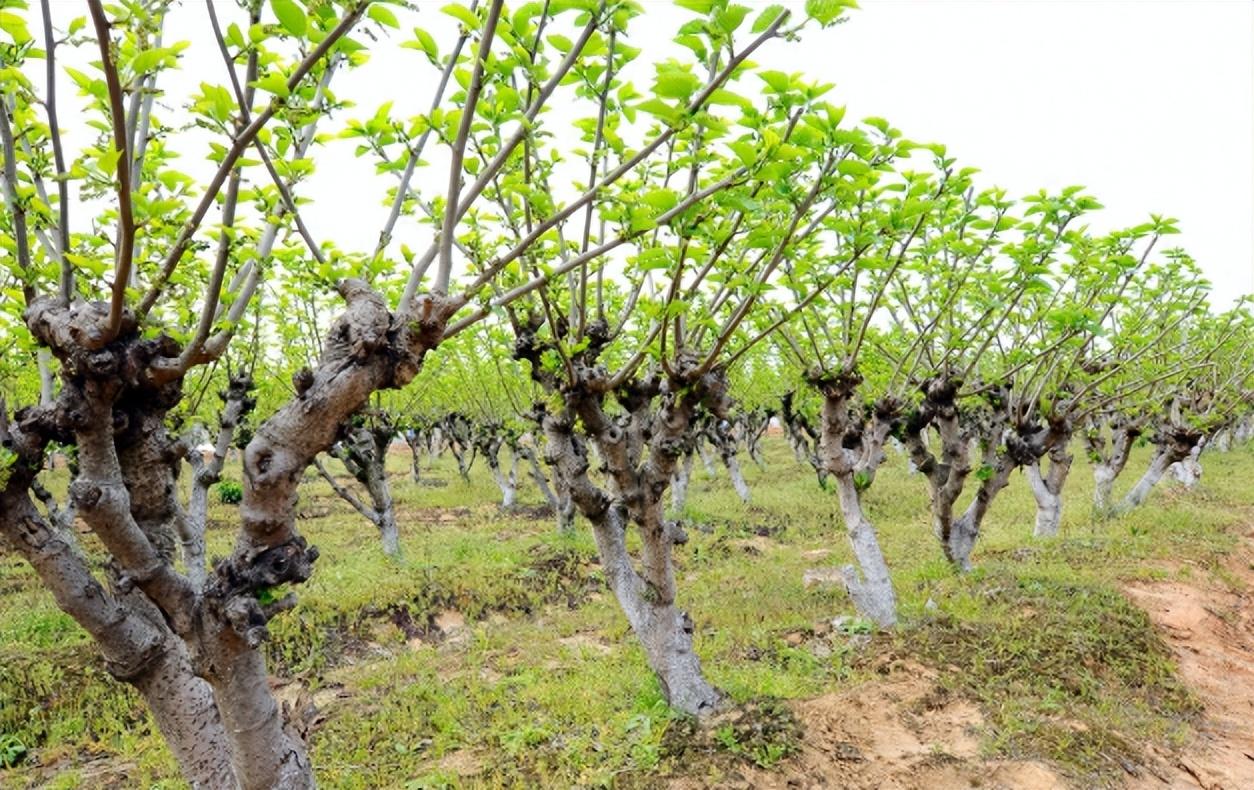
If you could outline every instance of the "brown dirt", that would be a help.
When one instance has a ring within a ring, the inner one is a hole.
[[[1173,650],[1183,679],[1204,705],[1204,718],[1197,728],[1197,738],[1178,755],[1162,755],[1172,768],[1168,786],[1212,790],[1247,790],[1254,787],[1254,593],[1254,530],[1243,535],[1238,548],[1221,563],[1231,584],[1223,584],[1203,570],[1194,570],[1189,579],[1132,584],[1124,588],[1131,599],[1146,611]],[[1136,788],[1161,788],[1166,783],[1153,779],[1131,785]]]
[[[799,753],[770,769],[741,766],[711,784],[690,778],[677,779],[669,785],[674,790],[703,787],[874,790],[955,790],[979,787],[985,790],[1044,790],[1068,786],[1052,769],[1040,762],[981,759],[978,732],[984,720],[976,705],[951,695],[937,684],[935,672],[916,663],[896,662],[887,676],[845,691],[795,703],[792,707],[802,732]]]

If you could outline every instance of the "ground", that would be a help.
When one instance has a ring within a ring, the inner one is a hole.
[[[954,575],[929,532],[923,481],[895,455],[866,495],[902,599],[903,625],[879,634],[854,615],[840,587],[804,580],[849,559],[835,501],[774,437],[764,470],[744,461],[755,504],[742,506],[723,473],[711,480],[697,464],[685,518],[691,541],[679,550],[681,600],[698,625],[696,644],[709,677],[731,700],[728,711],[700,724],[669,712],[613,599],[605,592],[589,534],[560,537],[524,481],[522,509],[503,514],[487,470],[477,465],[468,484],[443,460],[412,483],[403,452],[389,459],[406,556],[398,563],[382,557],[373,528],[313,477],[301,488],[301,530],[323,551],[313,580],[298,590],[301,605],[275,623],[269,651],[277,691],[309,735],[321,786],[334,788],[502,786],[965,788],[1254,787],[1254,747],[1248,727],[1254,708],[1254,636],[1248,604],[1254,582],[1254,450],[1206,455],[1204,482],[1190,493],[1164,482],[1145,507],[1115,521],[1095,521],[1090,514],[1091,474],[1081,459],[1071,474],[1062,537],[1044,542],[1031,538],[1033,504],[1020,475],[994,504],[970,574]],[[21,560],[0,554],[0,764],[0,787],[184,786],[134,693],[107,678],[89,641],[38,587]],[[236,526],[234,509],[214,501],[210,551],[227,552]],[[1149,460],[1142,447],[1129,465],[1129,479]]]

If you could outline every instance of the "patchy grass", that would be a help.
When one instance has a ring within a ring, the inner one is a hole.
[[[691,541],[677,553],[680,596],[697,624],[697,647],[708,675],[737,706],[712,726],[700,727],[670,711],[611,595],[605,591],[590,535],[559,536],[525,483],[521,510],[503,514],[490,476],[478,464],[467,484],[446,459],[424,469],[424,484],[411,483],[404,453],[389,459],[405,554],[399,562],[382,556],[374,529],[312,476],[302,488],[300,528],[322,552],[313,580],[299,589],[299,606],[274,622],[268,652],[275,674],[314,693],[322,721],[310,742],[322,785],[336,788],[484,786],[639,786],[686,773],[714,780],[737,763],[769,766],[786,759],[803,737],[782,700],[812,697],[868,680],[886,655],[934,666],[946,691],[978,702],[987,722],[982,738],[987,755],[1048,759],[1082,786],[1105,783],[1151,743],[1171,747],[1188,738],[1196,707],[1145,617],[1117,592],[1122,580],[1203,574],[1225,582],[1219,560],[1233,545],[1232,527],[1254,521],[1254,451],[1203,456],[1207,476],[1193,493],[1162,484],[1146,506],[1116,521],[1090,517],[1091,475],[1081,460],[1071,474],[1061,538],[1042,542],[1031,537],[1033,502],[1020,475],[994,504],[976,552],[977,571],[959,578],[947,567],[930,532],[923,483],[895,456],[865,495],[901,596],[904,625],[894,633],[867,639],[854,624],[830,634],[830,619],[853,612],[840,588],[802,586],[805,569],[850,561],[836,503],[790,455],[781,440],[771,439],[766,471],[744,462],[755,503],[742,506],[723,475],[712,480],[696,465],[685,519]],[[0,786],[181,786],[175,767],[134,693],[107,676],[92,645],[14,556],[0,556],[0,743],[21,756],[18,767],[0,772]],[[213,499],[209,554],[228,552],[234,537],[235,508]],[[1122,484],[1129,487],[1149,456],[1139,449]]]

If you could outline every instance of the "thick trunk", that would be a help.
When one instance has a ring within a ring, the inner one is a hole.
[[[722,454],[724,464],[727,468],[735,490],[737,494],[744,504],[749,504],[751,500],[751,493],[747,483],[744,478],[735,453],[731,452]]]
[[[897,623],[897,600],[890,573],[879,544],[876,530],[865,516],[852,473],[834,475],[837,493],[846,529],[857,566],[847,565],[842,570],[845,585],[857,611],[883,627],[891,627]]]
[[[626,513],[618,507],[609,507],[601,519],[593,521],[593,529],[603,570],[614,594],[645,651],[647,662],[656,675],[666,698],[671,706],[692,715],[703,715],[716,710],[721,703],[721,695],[703,677],[699,659],[693,648],[693,622],[687,614],[676,607],[673,600],[660,599],[632,567],[625,543]]]
[[[718,709],[722,697],[703,677],[699,660],[693,649],[693,621],[677,607],[672,545],[687,540],[676,523],[665,521],[663,500],[701,394],[696,384],[682,394],[661,394],[662,405],[654,412],[649,408],[651,398],[659,396],[646,385],[619,397],[629,414],[614,421],[603,412],[599,401],[585,395],[571,397],[571,413],[560,418],[546,415],[544,423],[550,459],[562,469],[558,478],[570,488],[573,500],[592,524],[605,576],[638,639],[670,705],[692,715],[702,715]],[[615,495],[611,496],[588,479],[589,458],[582,442],[574,439],[574,412],[598,446]],[[635,522],[641,535],[640,572],[635,571],[626,547],[626,527]]]
[[[493,440],[492,446],[484,450],[484,454],[489,465],[493,478],[501,492],[502,500],[501,505],[502,509],[509,509],[515,506],[517,498],[517,473],[518,455],[516,451],[512,453],[511,467],[507,471],[502,469],[499,455],[502,443],[498,440]]]
[[[1064,452],[1062,456],[1051,455],[1050,465],[1046,474],[1042,475],[1040,469],[1040,462],[1027,466],[1026,472],[1036,503],[1037,508],[1034,531],[1035,537],[1054,537],[1059,533],[1063,508],[1062,490],[1070,469],[1072,457]]]
[[[1119,512],[1125,512],[1138,506],[1146,500],[1153,487],[1163,476],[1171,465],[1175,463],[1170,454],[1157,449],[1146,471],[1120,503],[1118,508]]]
[[[404,439],[411,452],[411,480],[416,483],[420,482],[421,477],[420,472],[420,458],[423,442],[421,434],[416,431],[411,429],[403,432]]]
[[[1130,456],[1133,443],[1140,434],[1140,429],[1137,425],[1121,424],[1111,430],[1109,452],[1106,451],[1106,443],[1101,433],[1100,425],[1085,435],[1085,441],[1093,461],[1094,488],[1094,511],[1100,517],[1108,517],[1117,510],[1112,497],[1114,482],[1123,471]]]
[[[1099,463],[1093,464],[1093,473],[1095,486],[1094,493],[1094,507],[1096,512],[1101,515],[1109,514],[1112,509],[1112,496],[1114,481],[1119,473],[1110,463]]]
[[[571,495],[567,492],[558,494],[557,498],[558,504],[556,510],[557,529],[560,534],[568,535],[575,533],[576,525],[577,507]]]
[[[704,467],[707,478],[712,479],[717,476],[717,469],[713,457],[706,446],[704,442],[699,439],[695,443],[696,449],[699,454]]]
[[[1200,480],[1203,470],[1200,461],[1200,457],[1204,444],[1204,440],[1194,446],[1187,457],[1175,463],[1169,468],[1174,479],[1188,489],[1194,488]]]
[[[56,599],[57,605],[89,633],[100,649],[107,669],[115,678],[133,684],[144,697],[183,774],[193,788],[238,788],[231,766],[228,742],[207,682],[195,676],[182,643],[159,619],[137,613],[128,603],[142,599],[137,591],[122,599],[100,585],[77,549],[40,517],[29,497],[20,493],[20,480],[0,494],[0,531],[27,560]]]
[[[227,736],[215,701],[212,687],[195,673],[182,642],[172,637],[167,642],[164,652],[139,676],[130,680],[146,701],[161,733],[172,752],[184,776],[194,788],[208,790],[240,787],[233,772]]]
[[[842,572],[844,583],[856,610],[882,627],[894,626],[897,621],[897,600],[890,573],[879,544],[877,532],[866,516],[860,500],[861,490],[873,480],[875,470],[883,456],[880,449],[889,431],[891,416],[868,427],[861,453],[844,447],[844,439],[851,425],[850,401],[860,380],[855,374],[814,381],[824,396],[821,418],[818,450],[819,466],[835,480],[836,490],[847,534],[857,565],[843,567]],[[859,479],[866,480],[865,485],[860,486]]]
[[[1008,485],[1010,476],[1016,466],[1010,459],[1000,459],[992,474],[982,482],[976,493],[975,498],[960,517],[953,521],[952,527],[945,543],[946,557],[963,572],[971,570],[972,566],[970,558],[979,536],[983,521],[996,495]]]
[[[395,516],[395,509],[389,485],[382,464],[372,465],[367,486],[375,511],[375,524],[380,533],[382,548],[385,554],[391,557],[399,557],[401,553],[398,528]]]

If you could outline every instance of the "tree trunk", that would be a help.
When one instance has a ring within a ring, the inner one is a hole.
[[[415,430],[411,429],[403,431],[404,439],[411,452],[411,478],[412,482],[416,483],[420,482],[420,457],[422,450],[423,439],[421,434]]]
[[[517,497],[517,465],[518,461],[517,452],[512,453],[512,463],[508,472],[503,470],[500,463],[500,452],[502,448],[503,442],[499,437],[492,437],[482,451],[486,459],[493,477],[501,492],[502,497],[501,508],[507,510],[515,506]]]
[[[699,454],[704,467],[707,478],[712,479],[717,476],[717,472],[714,460],[705,444],[698,438],[695,443],[696,450]]]
[[[672,481],[672,510],[677,513],[681,512],[685,509],[694,458],[694,453],[690,450],[683,455],[681,460],[677,465]]]
[[[897,600],[890,573],[879,544],[877,532],[866,516],[860,501],[859,473],[870,484],[876,467],[883,456],[875,442],[882,442],[889,433],[888,420],[870,427],[862,453],[845,448],[844,439],[850,427],[850,401],[861,379],[852,373],[813,381],[823,395],[818,452],[819,464],[835,481],[838,500],[857,567],[850,565],[841,569],[844,583],[856,610],[882,627],[891,627],[897,623]]]
[[[215,701],[212,687],[194,672],[182,641],[169,639],[159,657],[141,675],[129,680],[144,698],[164,739],[170,748],[185,778],[195,789],[239,788],[239,784],[232,770],[227,736]]]
[[[1095,485],[1094,496],[1094,509],[1100,515],[1110,514],[1113,508],[1112,501],[1113,486],[1118,473],[1110,463],[1096,463],[1092,466]]]
[[[1170,453],[1157,449],[1146,471],[1121,502],[1118,508],[1118,512],[1122,513],[1137,507],[1145,501],[1153,487],[1163,476],[1171,465],[1175,463]]]
[[[897,600],[890,573],[879,544],[876,530],[865,516],[852,473],[834,475],[837,493],[848,536],[858,568],[848,564],[841,570],[845,585],[857,611],[883,627],[893,627],[897,621]]]
[[[734,451],[729,453],[722,453],[722,459],[727,469],[735,490],[737,494],[743,503],[748,504],[751,502],[751,493],[747,483],[744,478],[737,459],[736,455]]]
[[[1194,446],[1187,457],[1173,464],[1170,468],[1173,478],[1187,489],[1193,489],[1200,480],[1203,471],[1200,461],[1200,456],[1205,443],[1204,439]]]
[[[1051,449],[1049,455],[1049,468],[1043,476],[1040,469],[1042,461],[1026,466],[1026,472],[1037,506],[1034,535],[1039,538],[1056,536],[1059,532],[1063,507],[1062,490],[1069,473],[1073,458],[1066,450],[1065,444],[1056,444]]]
[[[664,519],[663,495],[675,469],[677,452],[691,426],[691,417],[699,399],[692,390],[681,397],[670,396],[656,415],[649,415],[647,394],[632,402],[627,418],[612,422],[593,398],[573,394],[569,408],[576,410],[583,426],[598,445],[616,495],[612,497],[588,480],[589,457],[582,443],[573,437],[574,414],[543,417],[550,458],[562,471],[556,478],[569,487],[573,501],[592,524],[604,575],[638,639],[670,705],[692,715],[706,715],[719,707],[722,697],[704,678],[693,645],[694,622],[675,605],[676,587],[671,552],[673,544],[687,540],[677,525]],[[641,538],[641,573],[634,570],[626,546],[626,528],[631,521],[639,525]],[[647,461],[643,457],[646,434],[650,436]]]
[[[686,612],[679,610],[670,596],[660,596],[633,570],[625,543],[626,516],[619,507],[610,507],[602,519],[593,521],[593,528],[603,571],[614,594],[645,651],[647,662],[658,678],[663,694],[671,706],[692,715],[703,715],[718,709],[722,697],[703,677],[699,659],[693,648],[693,622]]]

